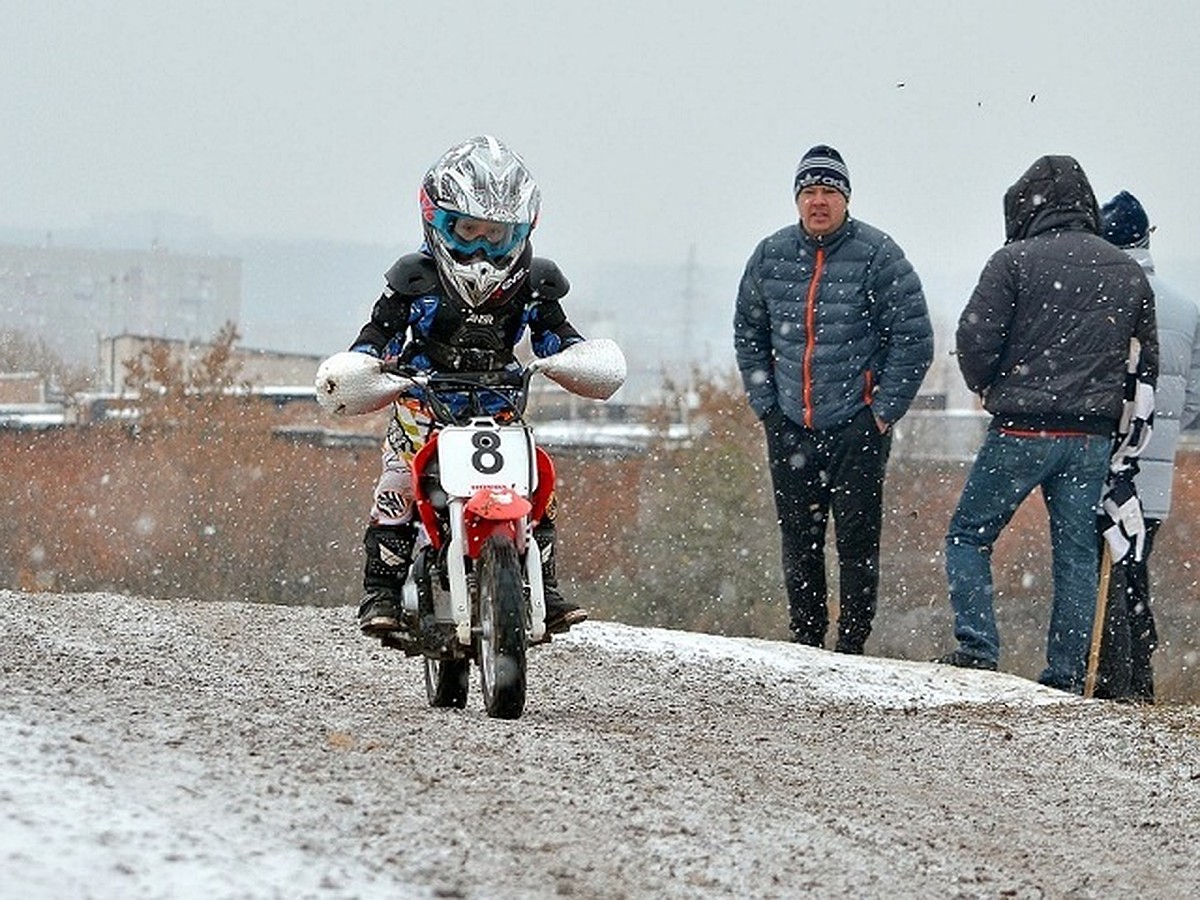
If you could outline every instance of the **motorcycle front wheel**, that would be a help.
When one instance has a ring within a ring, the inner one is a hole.
[[[526,696],[526,633],[524,625],[524,592],[522,571],[515,545],[508,535],[494,534],[485,541],[478,560],[479,618],[478,657],[485,708],[489,717],[515,719],[522,714]]]

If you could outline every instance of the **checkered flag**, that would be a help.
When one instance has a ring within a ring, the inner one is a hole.
[[[1154,413],[1154,387],[1140,367],[1140,343],[1135,337],[1131,340],[1124,387],[1124,406],[1115,441],[1098,518],[1098,526],[1108,544],[1113,562],[1121,561],[1132,547],[1136,561],[1142,560],[1146,534],[1141,502],[1137,495],[1134,479],[1138,471],[1138,457],[1150,440]]]

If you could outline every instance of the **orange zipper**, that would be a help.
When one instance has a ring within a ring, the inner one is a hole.
[[[805,319],[806,325],[806,345],[803,360],[802,372],[803,378],[804,421],[805,427],[812,428],[813,419],[812,386],[812,359],[815,349],[816,296],[824,264],[824,248],[820,246],[817,250],[814,271],[807,294]]]

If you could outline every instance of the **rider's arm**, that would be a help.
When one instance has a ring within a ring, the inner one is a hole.
[[[537,357],[546,357],[584,340],[583,336],[572,326],[558,304],[554,303],[549,307],[545,304],[539,304],[537,309],[531,310],[531,346]],[[548,323],[558,319],[557,324],[545,328]],[[543,327],[539,327],[538,318],[543,320]]]
[[[435,290],[437,286],[436,271],[432,259],[420,252],[402,256],[387,272],[385,289],[375,304],[369,321],[362,329],[350,349],[379,357],[398,355],[403,346],[410,316],[412,299]]]
[[[585,339],[569,322],[560,302],[569,290],[569,282],[555,263],[545,258],[535,257],[531,262],[529,281],[531,300],[526,309],[526,324],[530,327],[531,347],[538,357],[549,356]]]
[[[401,347],[408,324],[409,300],[396,295],[388,287],[376,302],[369,321],[363,326],[350,348],[354,352],[366,353],[381,358],[387,355],[396,355],[398,350],[389,345],[394,343],[398,337]]]

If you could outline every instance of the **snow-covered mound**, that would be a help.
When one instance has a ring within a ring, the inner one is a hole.
[[[563,639],[605,649],[615,655],[634,653],[670,658],[711,671],[714,663],[731,677],[751,679],[769,684],[774,690],[794,696],[801,694],[830,703],[864,703],[888,709],[908,709],[971,704],[1037,705],[1084,702],[1079,698],[1008,674],[959,669],[928,663],[836,654],[809,647],[750,638],[730,638],[690,632],[629,626],[599,621],[571,633]]]

